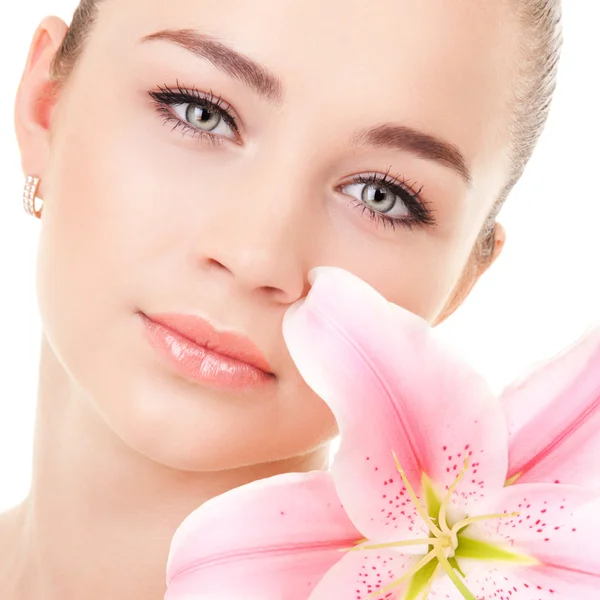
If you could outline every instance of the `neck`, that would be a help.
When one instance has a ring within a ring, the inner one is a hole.
[[[218,472],[182,472],[160,465],[130,448],[108,427],[82,392],[77,390],[44,338],[42,344],[38,405],[36,418],[33,475],[30,494],[21,506],[7,514],[3,528],[10,549],[0,571],[0,589],[7,600],[67,600],[73,598],[124,600],[134,598],[162,600],[165,592],[165,571],[170,541],[176,529],[186,516],[208,499],[235,487],[257,479],[291,471],[301,472],[327,468],[328,447],[324,447],[313,453],[287,460]]]

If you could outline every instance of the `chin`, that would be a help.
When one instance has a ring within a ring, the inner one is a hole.
[[[319,403],[315,412],[304,410],[300,413],[282,414],[267,403],[243,401],[216,396],[208,390],[155,382],[145,377],[136,388],[121,396],[121,401],[112,400],[109,406],[104,404],[102,414],[107,426],[131,449],[160,465],[181,471],[208,472],[228,470],[281,461],[315,451],[333,439],[338,432],[330,412]]]

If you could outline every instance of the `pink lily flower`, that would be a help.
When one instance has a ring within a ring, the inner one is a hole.
[[[501,398],[507,417],[509,429],[509,460],[508,479],[510,483],[543,482],[571,484],[600,487],[600,376],[600,327],[590,331],[558,355],[540,364],[504,390]]]
[[[167,600],[299,600],[434,599],[504,600],[597,599],[600,582],[600,523],[595,519],[597,492],[582,486],[519,482],[506,487],[509,464],[508,435],[503,408],[477,373],[435,339],[426,321],[389,302],[360,279],[341,269],[321,266],[311,272],[312,288],[307,297],[290,308],[284,319],[284,336],[292,357],[306,382],[330,407],[338,422],[342,441],[330,471],[277,476],[237,488],[204,504],[184,521],[173,538],[167,569]]]

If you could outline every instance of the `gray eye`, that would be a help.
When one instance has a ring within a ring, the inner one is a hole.
[[[230,139],[235,140],[236,136],[235,132],[218,111],[193,103],[173,104],[172,108],[182,121],[199,130],[204,131],[213,135],[221,135]]]
[[[409,216],[411,215],[410,211],[406,205],[399,196],[383,186],[372,183],[353,183],[343,187],[344,192],[356,197],[370,208],[379,212],[387,214],[396,209],[390,216],[394,217]]]
[[[222,118],[217,112],[195,104],[188,104],[185,113],[186,120],[191,124],[196,125],[200,128],[210,132],[218,126]]]

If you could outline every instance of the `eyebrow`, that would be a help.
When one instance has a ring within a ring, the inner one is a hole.
[[[431,161],[437,162],[457,172],[469,186],[472,182],[472,176],[463,154],[457,146],[452,143],[435,136],[407,126],[391,123],[386,123],[381,125],[359,131],[352,137],[350,142],[351,146],[370,146],[404,150]]]
[[[263,65],[227,46],[208,34],[189,28],[187,29],[166,29],[141,37],[141,42],[160,40],[172,42],[190,51],[198,57],[208,60],[216,67],[231,76],[243,82],[261,96],[274,103],[282,104],[284,96],[283,82]],[[457,172],[470,185],[472,177],[464,156],[458,147],[452,143],[435,136],[407,126],[394,123],[385,123],[380,125],[360,130],[351,137],[350,143],[351,147],[373,147],[407,151],[422,158],[436,162]]]
[[[144,42],[154,40],[166,40],[178,44],[201,58],[207,59],[218,68],[233,77],[243,82],[259,94],[269,100],[279,104],[283,101],[283,85],[280,79],[268,71],[266,67],[227,46],[208,35],[192,29],[166,29],[145,36],[140,40]]]

